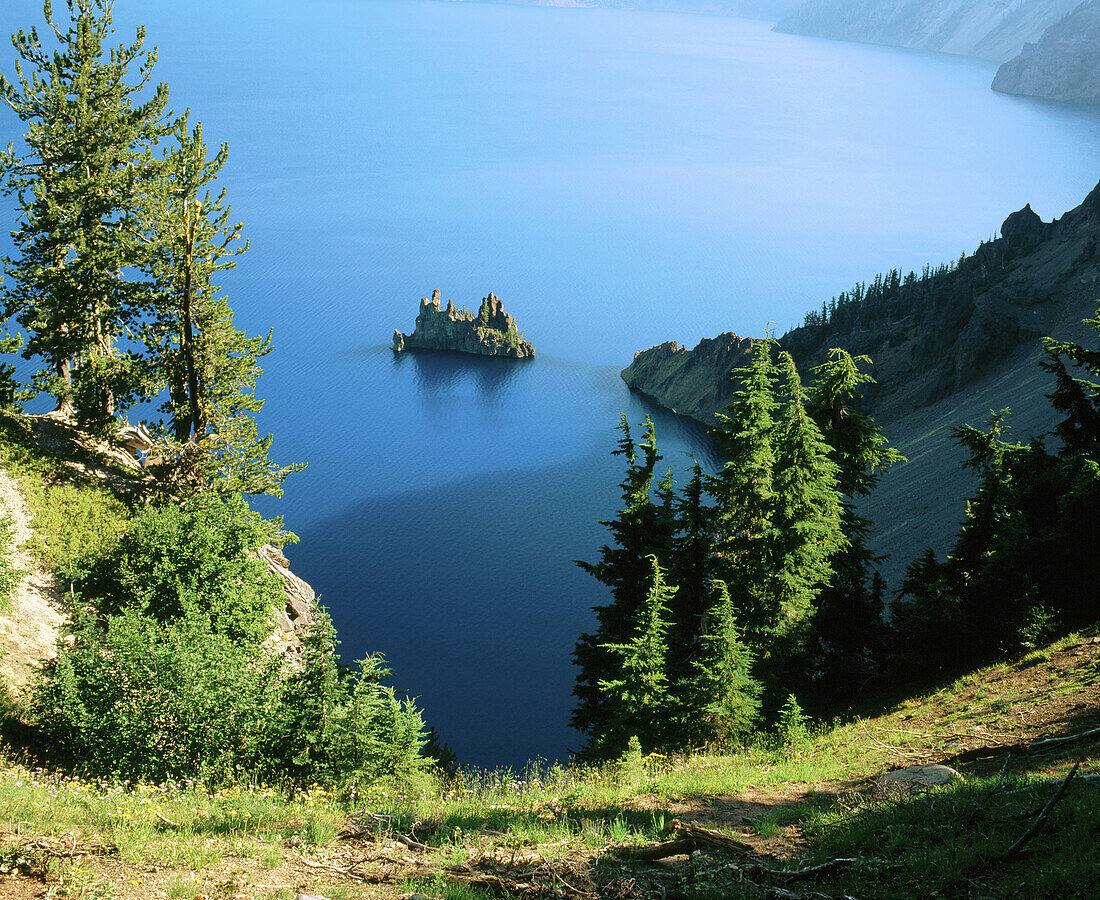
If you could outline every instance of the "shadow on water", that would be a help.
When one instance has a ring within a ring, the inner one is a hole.
[[[479,402],[485,407],[495,408],[500,405],[521,370],[536,363],[532,360],[521,360],[478,356],[467,354],[419,350],[414,352],[394,353],[393,366],[398,371],[407,366],[413,367],[418,392],[426,399],[440,399],[451,393],[460,392],[469,385],[473,385]]]
[[[518,765],[535,756],[563,758],[582,741],[568,726],[573,675],[570,655],[578,635],[591,626],[591,607],[608,602],[604,588],[572,564],[574,559],[595,559],[606,534],[598,522],[618,508],[618,461],[604,453],[549,467],[487,474],[456,483],[371,499],[353,506],[301,533],[302,542],[291,550],[293,565],[313,584],[332,613],[348,662],[370,651],[384,651],[402,686],[417,695],[428,719],[465,762],[480,765]]]

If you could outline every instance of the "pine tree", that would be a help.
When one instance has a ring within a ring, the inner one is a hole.
[[[628,465],[621,485],[623,506],[616,519],[599,523],[609,528],[613,543],[602,546],[598,563],[576,561],[577,565],[611,590],[612,603],[595,608],[597,623],[594,633],[580,635],[573,654],[574,662],[579,668],[573,693],[578,699],[571,721],[572,726],[590,735],[603,731],[608,713],[600,683],[613,675],[615,660],[604,645],[623,642],[629,638],[636,612],[648,596],[651,580],[650,555],[664,556],[667,551],[661,512],[651,497],[655,466],[661,459],[657,446],[653,424],[647,417],[641,442],[636,443],[624,414],[618,426],[621,435],[613,455],[624,457]]]
[[[834,576],[820,594],[813,636],[817,695],[847,703],[879,668],[885,637],[881,591],[874,591],[875,565],[881,560],[868,548],[867,539],[872,523],[855,511],[855,499],[869,495],[885,472],[903,457],[889,445],[879,426],[859,408],[863,386],[875,383],[873,378],[859,369],[872,363],[868,356],[853,356],[838,347],[830,350],[828,361],[812,370],[817,377],[809,390],[808,410],[818,425],[838,467],[837,484],[842,496],[842,529],[849,545],[833,558]]]
[[[1062,443],[1061,456],[1086,456],[1094,460],[1100,460],[1100,384],[1093,380],[1100,375],[1100,349],[1089,349],[1073,342],[1061,341],[1048,337],[1044,339],[1045,359],[1039,365],[1055,378],[1055,388],[1048,396],[1054,408],[1066,417],[1055,427],[1055,433]],[[1096,314],[1084,321],[1100,334],[1100,308]],[[1075,377],[1070,374],[1070,367],[1082,370],[1085,377]]]
[[[800,378],[792,357],[783,351],[779,361],[786,380],[787,402],[775,436],[776,458],[773,476],[776,533],[774,551],[768,555],[773,568],[772,589],[765,625],[774,643],[768,650],[770,676],[784,681],[796,676],[804,683],[808,669],[806,652],[819,592],[833,576],[833,557],[848,546],[841,527],[841,505],[837,482],[837,467],[816,423],[806,412]],[[790,685],[782,693],[790,693]]]
[[[777,372],[773,360],[774,341],[769,338],[756,343],[749,364],[732,373],[740,386],[726,412],[717,415],[717,426],[712,433],[726,461],[719,473],[706,479],[706,492],[713,502],[714,550],[713,575],[730,586],[741,623],[751,643],[759,645],[765,638],[773,620],[774,572],[771,551],[776,539],[773,517],[775,501],[772,484],[775,461],[774,444]]]
[[[349,692],[339,666],[336,649],[339,642],[328,611],[318,606],[314,623],[305,639],[301,671],[289,679],[283,706],[284,716],[278,739],[280,746],[274,756],[280,759],[292,781],[301,784],[316,783],[327,780],[335,774],[337,742],[349,697]]]
[[[634,617],[632,633],[626,642],[603,644],[613,660],[612,677],[598,684],[605,698],[609,715],[601,730],[591,735],[594,754],[601,757],[617,756],[624,750],[630,737],[636,736],[647,751],[665,745],[670,736],[667,723],[670,706],[668,691],[667,659],[668,603],[677,589],[665,583],[664,573],[656,557],[649,556],[652,573],[649,591]]]
[[[142,333],[157,388],[167,382],[168,398],[160,410],[169,415],[170,439],[164,453],[171,471],[164,483],[214,488],[221,493],[280,494],[283,479],[301,466],[277,466],[268,459],[272,436],[260,437],[253,417],[264,404],[254,394],[260,359],[271,350],[271,337],[249,337],[235,327],[231,307],[212,280],[217,272],[232,269],[248,246],[239,244],[242,224],[231,225],[224,189],[214,198],[209,189],[227,160],[228,150],[224,143],[210,160],[200,124],[189,130],[183,119],[175,132],[178,143],[166,159],[148,205],[151,234],[145,268],[154,285],[152,313]]]
[[[675,523],[668,556],[669,580],[679,587],[670,604],[670,672],[679,672],[685,667],[701,632],[703,620],[711,602],[710,591],[713,541],[711,531],[712,508],[704,503],[704,475],[698,462],[694,458],[690,479],[680,494],[674,498],[672,514]]]
[[[741,641],[736,624],[734,608],[726,584],[715,580],[710,586],[716,597],[707,618],[706,627],[691,665],[691,670],[679,692],[683,699],[679,719],[681,727],[692,743],[725,746],[749,733],[755,725],[759,712],[760,685],[752,676],[753,654]]]
[[[0,157],[6,192],[16,195],[22,217],[13,237],[19,256],[5,259],[5,270],[14,283],[5,290],[5,314],[16,319],[28,336],[23,356],[41,358],[45,365],[34,377],[33,388],[54,394],[63,413],[77,412],[85,421],[102,424],[140,390],[141,368],[132,355],[115,344],[141,317],[143,286],[126,278],[127,271],[140,263],[143,246],[139,203],[155,170],[151,149],[172,128],[164,116],[169,94],[164,83],[148,92],[157,52],[144,50],[144,29],[139,28],[134,43],[110,48],[113,0],[67,0],[70,23],[55,22],[48,0],[43,13],[58,45],[52,54],[34,29],[13,35],[18,86],[0,77],[0,96],[27,125],[24,155],[10,149]]]

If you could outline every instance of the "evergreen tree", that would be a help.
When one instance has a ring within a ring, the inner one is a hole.
[[[669,737],[668,724],[669,703],[667,665],[668,603],[677,589],[666,584],[664,574],[656,556],[649,556],[652,572],[650,589],[634,617],[632,633],[626,642],[603,644],[613,660],[612,677],[599,683],[599,687],[604,696],[608,712],[607,720],[600,731],[591,735],[594,754],[601,757],[617,756],[625,749],[629,739],[635,735],[647,751],[663,746]]]
[[[228,158],[225,145],[209,160],[201,124],[189,131],[183,119],[176,131],[177,147],[168,154],[154,192],[150,194],[151,248],[144,265],[155,287],[151,315],[142,333],[158,389],[166,381],[169,398],[160,409],[169,415],[170,438],[163,452],[169,471],[160,481],[175,487],[212,487],[221,493],[280,494],[283,478],[302,466],[279,467],[268,459],[272,436],[259,436],[253,417],[264,403],[255,396],[255,381],[262,371],[258,361],[271,350],[271,336],[250,338],[234,326],[232,309],[212,280],[216,273],[236,267],[235,258],[248,249],[239,244],[242,224],[230,225],[224,189],[214,198],[209,190]]]
[[[1061,455],[1065,458],[1077,456],[1100,460],[1100,384],[1093,380],[1100,375],[1100,349],[1090,349],[1072,342],[1062,341],[1047,337],[1044,341],[1046,358],[1040,362],[1040,366],[1055,377],[1055,386],[1049,397],[1054,408],[1066,417],[1053,430],[1062,444]],[[1100,334],[1100,308],[1095,316],[1083,320]],[[1075,377],[1070,374],[1070,367],[1082,370],[1085,377]]]
[[[164,83],[148,92],[157,52],[144,50],[144,29],[139,28],[134,43],[110,48],[113,0],[67,0],[70,23],[55,22],[49,0],[43,11],[58,48],[52,53],[34,29],[13,35],[18,86],[0,77],[0,96],[28,127],[22,156],[10,148],[0,158],[6,192],[16,196],[22,218],[12,236],[19,255],[3,262],[13,283],[4,292],[5,316],[15,318],[28,334],[24,356],[42,358],[45,367],[36,374],[33,387],[54,394],[63,413],[76,412],[86,421],[102,424],[140,390],[141,368],[129,351],[119,349],[115,341],[135,327],[141,315],[143,286],[126,278],[126,271],[139,264],[144,247],[140,203],[155,169],[151,149],[172,128],[164,116],[169,94]]]
[[[305,784],[327,781],[335,775],[336,744],[348,699],[348,689],[338,663],[336,649],[339,642],[328,611],[318,605],[313,625],[305,639],[301,671],[289,679],[283,708],[284,714],[278,739],[280,745],[276,755],[283,760],[291,779],[296,783]]]
[[[847,702],[879,668],[885,640],[881,590],[874,590],[875,566],[880,560],[866,545],[871,523],[855,511],[855,499],[870,495],[881,476],[903,457],[889,445],[879,426],[859,409],[862,387],[875,381],[858,367],[872,364],[868,356],[852,356],[840,348],[831,349],[827,362],[813,369],[816,378],[809,391],[808,410],[818,425],[838,467],[837,485],[842,495],[841,526],[848,546],[833,557],[834,576],[820,593],[812,638],[817,695]],[[893,272],[892,284],[899,275]]]
[[[636,612],[645,601],[650,589],[652,573],[649,556],[664,556],[668,548],[663,543],[660,508],[654,504],[651,494],[655,466],[661,459],[657,446],[653,424],[647,417],[641,442],[636,444],[625,414],[617,427],[621,435],[613,455],[625,457],[627,464],[625,476],[621,483],[623,507],[615,520],[601,522],[611,533],[613,544],[603,545],[598,563],[575,561],[577,565],[611,590],[612,603],[595,608],[597,623],[594,633],[580,635],[572,657],[579,669],[573,693],[578,699],[571,721],[574,727],[592,736],[603,731],[608,714],[600,682],[612,677],[617,662],[604,645],[624,642],[630,636]]]
[[[711,432],[726,460],[720,472],[706,479],[706,492],[713,502],[714,516],[713,575],[728,584],[749,642],[757,646],[764,641],[774,621],[774,557],[771,551],[775,544],[773,476],[777,372],[773,360],[774,341],[769,338],[756,343],[749,364],[732,373],[740,386],[726,412],[717,415],[717,427]]]
[[[786,380],[788,399],[776,436],[776,459],[773,478],[775,502],[775,521],[778,533],[777,578],[779,587],[772,613],[771,630],[780,637],[804,636],[815,611],[815,602],[818,591],[832,576],[832,557],[848,545],[841,529],[841,506],[837,483],[838,466],[830,459],[830,450],[816,424],[806,411],[801,383],[793,358],[783,351],[779,361]]]
[[[702,630],[703,619],[712,600],[710,595],[712,555],[711,519],[713,510],[703,502],[705,479],[699,463],[694,458],[690,479],[680,494],[674,498],[672,514],[674,521],[668,558],[669,580],[678,586],[677,592],[670,602],[670,672],[679,672],[683,670]]]
[[[717,597],[707,617],[706,626],[684,685],[680,689],[683,704],[679,719],[683,732],[693,744],[703,743],[725,746],[749,733],[755,725],[759,712],[760,685],[752,676],[753,654],[741,641],[736,625],[734,608],[726,584],[715,580],[710,584]]]

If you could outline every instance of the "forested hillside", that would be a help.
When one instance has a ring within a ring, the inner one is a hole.
[[[883,571],[895,587],[907,561],[927,546],[946,552],[962,515],[961,499],[974,487],[971,475],[959,467],[965,455],[952,439],[950,429],[963,423],[983,424],[991,409],[1012,407],[1011,433],[1021,440],[1048,431],[1056,421],[1045,395],[1053,386],[1038,366],[1044,334],[1080,339],[1087,333],[1081,322],[1100,290],[1100,258],[1095,250],[1100,219],[1100,186],[1079,206],[1054,222],[1044,224],[1029,206],[1009,216],[1001,226],[1001,236],[978,247],[972,255],[917,273],[890,272],[854,286],[806,315],[804,324],[779,339],[804,368],[821,363],[832,346],[874,359],[864,397],[867,407],[908,460],[884,478],[874,495],[859,502],[876,526],[871,545],[891,557]],[[658,402],[708,424],[731,401],[737,386],[726,375],[742,363],[749,344],[726,334],[689,350],[670,342],[639,353],[622,374],[628,385]]]

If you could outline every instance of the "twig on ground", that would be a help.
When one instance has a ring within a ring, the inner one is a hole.
[[[1058,790],[1042,810],[1034,822],[1020,838],[1006,851],[1001,855],[1000,860],[1005,861],[1019,854],[1036,833],[1042,828],[1051,811],[1065,794],[1081,763],[1081,759],[1078,759]]]

